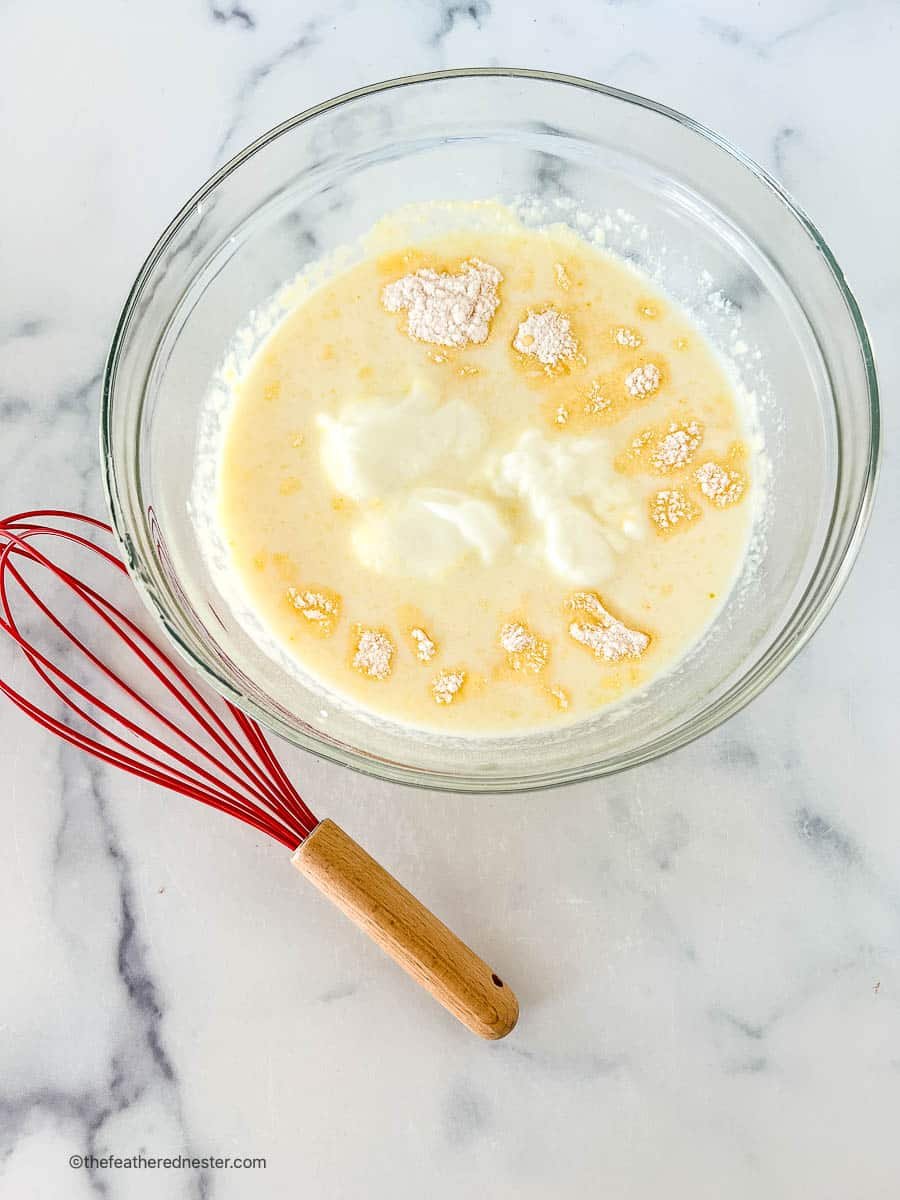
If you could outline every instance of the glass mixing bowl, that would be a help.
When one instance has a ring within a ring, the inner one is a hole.
[[[113,520],[132,578],[178,649],[219,692],[288,740],[339,763],[395,781],[455,790],[525,790],[604,775],[664,754],[717,726],[759,693],[805,644],[834,601],[858,551],[872,499],[877,463],[879,419],[874,361],[859,309],[821,235],[774,180],[720,138],[687,118],[650,101],[576,78],[529,71],[486,69],[435,73],[395,80],[346,94],[287,121],[249,146],[197,192],[163,233],[137,277],[116,330],[105,373],[102,418],[103,463]],[[702,318],[708,333],[759,399],[759,418],[770,468],[764,512],[751,553],[730,598],[706,635],[679,664],[636,696],[580,723],[516,737],[475,738],[422,733],[368,715],[347,703],[331,702],[261,650],[232,612],[204,558],[188,508],[196,466],[202,399],[235,331],[305,265],[362,234],[383,214],[407,202],[521,197],[564,204],[573,224],[582,212],[608,214],[608,247],[653,273],[668,293]]]

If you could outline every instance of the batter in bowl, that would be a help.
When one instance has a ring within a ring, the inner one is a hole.
[[[327,688],[376,714],[415,726],[465,734],[512,733],[583,718],[649,682],[695,643],[726,597],[748,546],[753,467],[734,387],[699,329],[643,276],[572,233],[510,224],[506,229],[459,229],[361,260],[306,293],[267,339],[237,386],[219,467],[219,522],[235,572],[253,609],[303,668]]]

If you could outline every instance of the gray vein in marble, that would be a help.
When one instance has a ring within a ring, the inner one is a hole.
[[[737,26],[721,22],[715,18],[703,17],[700,22],[702,26],[715,36],[718,40],[726,44],[736,46],[744,44],[748,41],[748,36]]]
[[[95,516],[95,498],[100,467],[100,452],[97,431],[97,404],[91,399],[99,389],[103,376],[102,366],[93,371],[85,381],[56,395],[54,402],[55,414],[71,413],[84,422],[84,433],[80,440],[81,447],[77,462],[77,471],[80,481],[80,492],[76,507]]]
[[[321,253],[321,241],[313,227],[306,222],[304,214],[301,210],[294,210],[286,214],[284,222],[291,230],[291,236],[296,246],[304,251],[308,251],[311,259]]]
[[[491,16],[492,7],[488,0],[472,0],[472,3],[452,3],[439,5],[439,24],[429,39],[429,45],[434,49],[441,49],[445,40],[461,22],[470,21],[477,30],[481,30],[485,21]]]
[[[775,171],[779,178],[784,181],[788,147],[800,138],[799,131],[795,127],[786,126],[779,130],[773,139],[772,156]]]
[[[755,37],[737,25],[721,21],[716,17],[701,17],[700,24],[724,44],[749,49],[759,58],[767,58],[774,49],[780,49],[785,43],[811,32],[841,12],[842,5],[831,5],[818,13],[763,38]]]
[[[55,1118],[59,1124],[78,1127],[82,1133],[78,1144],[85,1147],[85,1153],[95,1152],[97,1132],[113,1111],[109,1103],[103,1103],[89,1092],[66,1091],[38,1086],[18,1093],[14,1096],[0,1095],[0,1162],[12,1151],[23,1128],[36,1112]],[[98,1195],[107,1194],[103,1184],[92,1172],[89,1177],[92,1189]],[[103,1089],[104,1098],[108,1095]]]
[[[709,1015],[714,1019],[720,1021],[732,1028],[747,1038],[754,1041],[762,1040],[766,1035],[768,1027],[758,1024],[754,1024],[741,1019],[725,1009],[715,1009]]]
[[[94,404],[88,402],[92,395],[99,387],[103,378],[103,370],[102,366],[93,371],[84,381],[62,391],[58,393],[52,402],[53,410],[58,413],[66,412],[81,413],[89,416],[93,425],[97,416]]]
[[[617,829],[628,834],[632,840],[639,840],[649,860],[663,873],[671,870],[679,853],[690,844],[692,832],[690,822],[684,813],[675,807],[656,813],[655,827],[646,828],[643,809],[639,803],[614,797],[607,802],[610,813]],[[695,956],[693,949],[683,941],[676,930],[669,914],[659,906],[659,899],[655,892],[635,886],[635,891],[644,897],[651,908],[659,908],[660,926],[670,931],[678,942],[682,953],[692,961]],[[604,870],[609,870],[609,864],[605,864]]]
[[[503,1042],[503,1052],[524,1061],[548,1075],[564,1078],[570,1081],[584,1083],[615,1074],[626,1066],[626,1056],[619,1054],[607,1054],[588,1050],[575,1054],[559,1054],[537,1049],[532,1049],[515,1042]]]
[[[7,421],[12,421],[23,417],[31,413],[31,406],[24,398],[18,397],[2,397],[0,400],[0,420]]]
[[[0,394],[0,419],[5,423],[4,436],[11,438],[25,427],[56,432],[62,418],[72,418],[76,428],[66,427],[69,442],[78,446],[78,454],[66,453],[65,463],[67,471],[73,472],[78,482],[77,496],[70,497],[70,506],[95,511],[99,473],[99,448],[96,434],[97,408],[93,395],[99,388],[103,367],[97,367],[82,381],[51,394],[33,400],[17,394]],[[33,453],[46,453],[47,443],[45,437],[29,439],[23,443],[19,460],[20,469]],[[36,497],[38,505],[44,497]],[[49,486],[45,480],[42,487]]]
[[[0,328],[0,343],[10,341],[32,339],[45,333],[50,326],[50,322],[40,318],[27,318],[9,325],[5,328]]]
[[[819,12],[778,32],[764,42],[767,51],[782,46],[787,42],[801,36],[808,34],[841,12],[844,6],[840,4],[831,4]]]
[[[566,185],[565,178],[569,164],[559,155],[541,150],[535,150],[532,155],[533,161],[532,173],[534,182],[531,189],[536,196],[563,197],[572,198],[570,189]],[[553,138],[562,132],[552,125],[543,121],[531,122],[531,129],[542,137]]]
[[[784,1001],[772,1007],[763,1019],[754,1021],[739,1016],[729,1009],[718,1006],[709,1010],[707,1016],[712,1024],[726,1029],[739,1036],[737,1046],[746,1045],[748,1053],[744,1057],[739,1053],[731,1052],[723,1058],[723,1069],[740,1062],[749,1062],[768,1057],[763,1053],[765,1041],[776,1027],[786,1020],[797,1015],[812,998],[818,995],[832,983],[860,967],[861,956],[852,956],[834,961],[827,972],[811,971]],[[750,1052],[752,1047],[758,1044],[758,1049]]]
[[[344,983],[342,984],[337,984],[321,993],[316,998],[319,1003],[330,1004],[350,997],[357,993],[359,989],[358,985],[354,983]]]
[[[729,1039],[732,1044],[723,1054],[721,1061],[721,1071],[726,1075],[758,1074],[769,1068],[769,1058],[761,1049],[753,1044],[764,1042],[770,1028],[784,1014],[780,1012],[772,1016],[765,1025],[752,1023],[723,1008],[717,1008],[710,1011],[708,1015],[712,1023],[725,1028],[738,1036],[735,1044],[735,1038]]]
[[[823,817],[804,807],[798,810],[795,815],[795,824],[798,834],[808,843],[817,856],[830,863],[838,863],[848,867],[859,866],[862,862],[862,854],[857,844],[847,833],[837,828]]]
[[[463,1149],[484,1132],[489,1123],[489,1113],[485,1100],[479,1096],[467,1081],[457,1081],[451,1088],[443,1104],[443,1120],[447,1142],[456,1148]]]
[[[299,32],[285,45],[274,54],[252,69],[238,90],[233,103],[233,116],[213,154],[216,166],[221,162],[246,110],[259,86],[277,69],[296,57],[303,55],[319,43],[324,20],[320,18],[310,18],[303,23]]]
[[[163,1013],[155,985],[147,965],[134,914],[134,894],[130,865],[116,833],[104,794],[104,771],[101,764],[63,744],[60,748],[60,761],[63,778],[62,793],[66,796],[77,787],[68,764],[70,759],[77,756],[79,773],[86,777],[89,797],[98,819],[107,858],[116,875],[119,905],[119,933],[116,949],[116,969],[131,1005],[144,1028],[145,1041],[153,1063],[164,1079],[175,1083],[175,1070],[162,1045],[161,1026]]]
[[[763,1056],[754,1056],[749,1058],[730,1061],[724,1064],[723,1071],[727,1075],[757,1074],[767,1070],[769,1066],[767,1058]]]
[[[185,268],[196,265],[200,257],[210,247],[202,241],[208,223],[212,217],[219,202],[219,195],[214,191],[195,206],[194,213],[197,218],[189,232],[185,233],[183,228],[179,230],[176,241],[167,245],[163,262],[163,270],[158,272],[153,282],[143,284],[137,314],[141,313],[151,305],[159,288],[164,285],[166,275],[172,271],[181,258],[187,258]]]
[[[652,850],[653,858],[660,871],[669,871],[677,854],[689,845],[691,833],[690,825],[684,814],[677,810],[672,810],[666,816],[664,827],[653,841]]]
[[[256,28],[256,20],[246,7],[236,4],[227,7],[212,3],[210,7],[210,15],[219,24],[234,24],[242,29],[251,30]]]
[[[602,78],[606,82],[610,82],[623,75],[627,75],[635,71],[653,69],[654,63],[650,56],[642,51],[632,50],[618,57],[612,61],[598,78]],[[623,5],[631,3],[631,0],[620,0]],[[611,4],[616,4],[619,0],[610,0]]]
[[[191,1147],[185,1126],[175,1065],[165,1047],[162,1031],[164,1007],[146,957],[137,919],[131,866],[114,827],[105,796],[105,771],[99,763],[63,744],[58,747],[63,809],[54,844],[54,880],[63,866],[80,871],[84,869],[82,841],[71,832],[71,805],[77,797],[95,814],[103,855],[114,875],[119,908],[118,933],[115,948],[115,970],[125,997],[129,1024],[141,1030],[139,1037],[130,1036],[111,1053],[104,1087],[68,1094],[37,1090],[29,1099],[15,1102],[23,1118],[35,1107],[76,1120],[81,1129],[79,1148],[85,1155],[104,1153],[103,1130],[107,1122],[145,1097],[150,1090],[162,1091],[167,1111],[175,1116],[185,1151]],[[210,1194],[207,1173],[199,1170],[190,1174],[190,1194],[200,1200]],[[91,1171],[91,1188],[99,1195],[110,1195],[108,1184],[100,1174]]]
[[[716,748],[716,756],[719,761],[728,767],[745,771],[755,770],[760,765],[760,755],[756,746],[751,742],[736,738],[728,740],[723,740]]]

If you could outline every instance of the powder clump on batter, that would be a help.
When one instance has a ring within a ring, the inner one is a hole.
[[[340,613],[340,601],[336,594],[322,589],[298,589],[292,586],[287,591],[290,603],[309,623],[309,627],[320,636],[327,637],[332,633]]]
[[[394,645],[387,635],[378,630],[364,629],[360,634],[353,660],[353,666],[361,673],[369,678],[380,680],[386,680],[391,673]]]
[[[500,633],[500,644],[506,653],[509,666],[516,671],[527,671],[537,674],[543,670],[549,658],[550,648],[548,643],[535,635],[522,622],[510,622],[503,626]]]
[[[613,339],[617,345],[627,348],[637,348],[641,346],[643,340],[640,334],[636,331],[628,327],[620,326],[613,330]]]
[[[649,507],[650,518],[659,533],[666,535],[681,527],[681,528],[700,517],[700,510],[681,488],[659,490],[650,500]]]
[[[617,470],[630,471],[642,468],[646,462],[652,472],[665,475],[677,472],[690,465],[703,440],[703,428],[698,421],[691,420],[686,422],[670,422],[667,426],[645,429],[633,437],[628,447],[616,460]]]
[[[571,329],[571,323],[568,317],[552,305],[540,311],[529,311],[526,319],[519,324],[512,346],[521,353],[536,358],[547,370],[556,367],[561,361],[573,359],[579,347]]]
[[[659,368],[654,363],[647,363],[637,367],[628,374],[625,379],[625,388],[629,395],[638,399],[645,399],[654,394],[659,389],[661,382],[661,374]]]
[[[589,592],[576,592],[568,599],[567,608],[572,612],[583,613],[587,619],[582,618],[571,621],[569,625],[569,634],[574,640],[590,649],[594,656],[608,662],[618,662],[626,658],[636,659],[641,657],[649,645],[650,637],[641,631],[631,629],[607,611],[596,594]]]
[[[703,439],[703,428],[696,420],[685,423],[671,423],[666,434],[661,437],[651,453],[649,460],[651,467],[658,472],[663,474],[679,470],[690,464]]]
[[[606,414],[612,407],[612,401],[604,393],[603,387],[599,381],[592,381],[584,403],[584,412],[589,415]]]
[[[465,683],[466,673],[461,670],[452,671],[444,670],[439,673],[432,685],[432,694],[436,703],[440,705],[447,705],[453,702]]]
[[[735,469],[725,467],[712,460],[701,465],[694,474],[696,480],[704,497],[717,507],[724,508],[736,503],[742,498],[746,484],[743,474]]]
[[[419,661],[424,662],[429,662],[434,658],[437,648],[435,642],[422,628],[417,627],[410,630],[410,635],[415,645],[416,656]]]
[[[489,333],[490,323],[500,303],[497,290],[503,276],[498,269],[476,258],[463,262],[457,273],[438,272],[426,267],[383,287],[382,302],[389,312],[395,313],[406,309],[408,335],[417,340],[445,346],[458,347],[485,342]]]
[[[617,457],[615,464],[618,470],[623,471],[637,469],[642,462],[648,449],[655,440],[656,436],[654,429],[646,429],[633,437],[628,448]]]

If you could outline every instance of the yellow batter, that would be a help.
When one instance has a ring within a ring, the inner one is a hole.
[[[356,264],[304,296],[265,343],[238,387],[220,465],[220,523],[238,575],[254,609],[302,666],[328,687],[378,714],[421,727],[457,733],[506,733],[575,720],[643,685],[683,654],[717,612],[741,563],[749,535],[751,466],[732,386],[699,330],[641,276],[573,234],[520,229],[458,231]],[[466,291],[457,307],[437,304],[448,288]],[[476,340],[459,333],[460,312]]]

